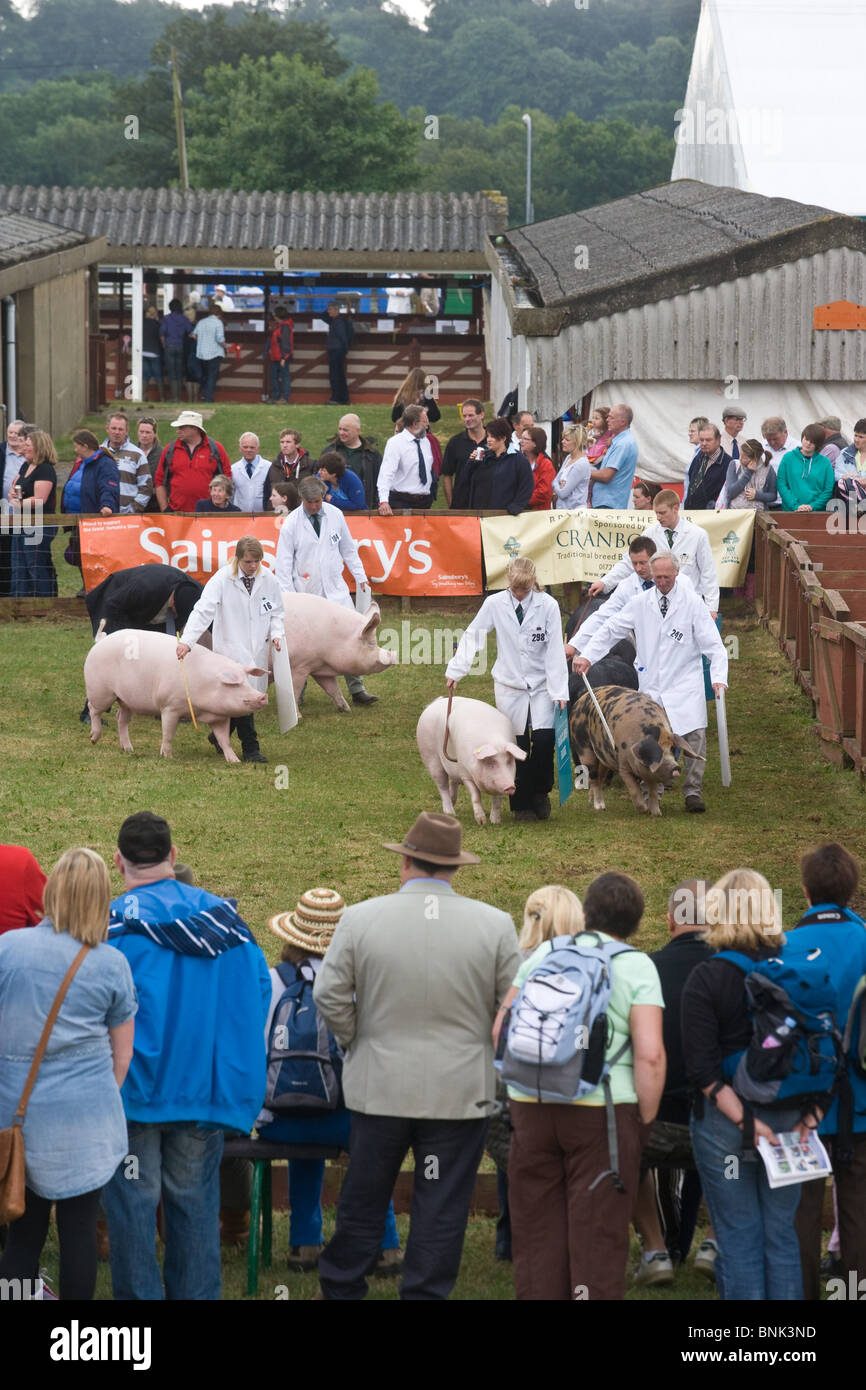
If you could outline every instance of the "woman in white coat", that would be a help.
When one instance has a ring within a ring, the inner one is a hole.
[[[487,598],[465,634],[446,670],[446,683],[450,692],[467,672],[490,631],[497,632],[497,660],[492,671],[496,707],[511,719],[518,746],[525,750],[528,758],[516,766],[515,791],[509,801],[516,821],[531,821],[550,817],[550,794],[554,779],[554,723],[555,705],[565,708],[568,696],[568,670],[562,640],[562,620],[557,602],[538,587],[534,562],[520,557],[508,565],[508,588]]]
[[[284,635],[283,603],[280,587],[274,575],[262,565],[264,549],[257,537],[245,536],[238,540],[233,558],[209,580],[191,613],[177,648],[178,659],[182,660],[212,622],[213,650],[236,660],[246,667],[260,668],[262,675],[248,675],[251,685],[258,690],[267,691],[270,640],[279,651]],[[231,719],[230,732],[237,730],[241,742],[243,762],[267,762],[260,749],[254,725],[254,715]],[[214,735],[210,733],[208,740],[218,748]]]

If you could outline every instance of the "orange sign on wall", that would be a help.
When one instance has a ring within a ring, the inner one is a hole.
[[[237,540],[243,535],[255,535],[264,546],[266,566],[274,569],[279,530],[284,519],[267,514],[252,518],[231,514],[222,518],[210,513],[197,518],[150,513],[118,516],[80,522],[81,557],[86,589],[91,590],[112,572],[147,563],[172,564],[203,583],[232,558]],[[394,596],[479,595],[482,591],[480,522],[474,517],[433,516],[388,517],[349,515],[346,519],[374,591]]]

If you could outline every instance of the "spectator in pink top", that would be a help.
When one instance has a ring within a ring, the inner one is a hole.
[[[592,413],[588,432],[590,440],[586,452],[587,457],[593,467],[598,467],[598,461],[602,458],[613,438],[613,433],[608,427],[609,407],[602,406],[595,409]]]

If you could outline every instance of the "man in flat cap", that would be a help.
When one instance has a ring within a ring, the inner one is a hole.
[[[457,893],[451,883],[459,866],[479,863],[478,856],[461,850],[461,825],[453,816],[423,812],[401,842],[384,846],[401,856],[399,891],[349,907],[342,916],[316,978],[314,998],[319,1011],[345,1050],[343,1090],[352,1118],[350,1160],[339,1200],[336,1233],[318,1260],[321,1289],[325,1300],[361,1300],[367,1292],[366,1277],[378,1259],[387,1207],[405,1155],[411,1148],[415,1163],[410,1232],[405,1252],[401,1298],[408,1300],[446,1300],[458,1275],[467,1218],[495,1091],[491,1029],[499,1005],[519,965],[514,922],[506,913]]]

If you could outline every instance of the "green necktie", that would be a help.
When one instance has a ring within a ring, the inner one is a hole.
[[[317,536],[317,538],[320,534],[321,517],[319,512],[309,514]]]
[[[673,549],[674,533],[672,529],[665,528],[665,533],[667,537],[668,543],[670,548]]]
[[[518,603],[516,607],[515,611],[519,624],[523,625],[522,624],[524,617],[524,611],[521,603]]]

